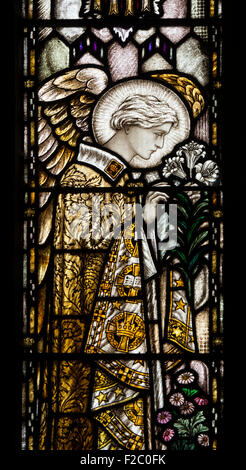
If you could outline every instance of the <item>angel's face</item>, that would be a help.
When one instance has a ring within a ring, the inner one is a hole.
[[[152,153],[159,149],[163,148],[165,140],[165,136],[169,133],[173,123],[167,122],[162,125],[150,128],[145,128],[138,126],[125,126],[126,139],[133,152],[133,160],[135,156],[137,156],[147,165],[149,165],[151,158]]]

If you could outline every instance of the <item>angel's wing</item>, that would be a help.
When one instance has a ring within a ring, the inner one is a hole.
[[[39,98],[40,102],[39,111],[38,134],[38,154],[39,160],[47,172],[52,175],[57,176],[73,158],[78,142],[88,130],[88,117],[97,95],[101,93],[106,87],[108,82],[107,76],[103,70],[97,67],[87,67],[71,70],[50,80],[42,86],[39,92]],[[43,182],[43,176],[40,181]],[[50,182],[46,180],[46,184]]]
[[[108,82],[107,76],[103,70],[97,67],[87,67],[74,69],[53,78],[43,85],[39,91],[39,95],[38,142],[39,176],[39,185],[47,190],[40,193],[39,202],[40,208],[43,208],[40,214],[39,221],[39,242],[41,245],[45,243],[51,227],[52,208],[51,205],[47,206],[51,194],[47,189],[54,186],[58,175],[63,171],[76,154],[77,148],[79,143],[88,131],[88,117],[97,95],[101,93],[106,87]]]
[[[44,300],[41,294],[49,262],[51,249],[49,239],[53,221],[54,205],[51,188],[55,186],[57,179],[76,155],[80,141],[88,134],[88,123],[92,107],[97,97],[106,87],[108,83],[108,78],[102,68],[94,66],[84,66],[66,72],[47,81],[39,90],[38,138],[39,184],[41,190],[39,194],[39,211],[38,234],[39,251],[38,278],[40,286],[40,304],[44,305]],[[43,312],[42,305],[39,312],[39,333],[41,328]]]

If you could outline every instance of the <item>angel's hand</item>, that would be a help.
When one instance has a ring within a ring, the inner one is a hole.
[[[158,189],[155,191],[151,191],[147,194],[143,215],[144,219],[147,224],[150,224],[156,219],[157,215],[157,208],[158,204],[165,204],[170,196],[165,192],[163,191],[158,191]],[[162,182],[154,184],[153,187],[160,188],[168,187],[170,186],[166,183]]]

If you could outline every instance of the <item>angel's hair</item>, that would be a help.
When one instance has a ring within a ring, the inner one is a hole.
[[[125,125],[132,126],[136,125],[145,128],[160,126],[167,122],[171,122],[176,127],[178,124],[178,119],[176,111],[170,107],[167,103],[160,101],[156,96],[145,96],[136,94],[125,99],[111,117],[110,126],[115,130],[121,130]]]

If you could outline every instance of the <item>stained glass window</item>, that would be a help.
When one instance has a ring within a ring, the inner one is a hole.
[[[73,451],[81,457],[109,456],[126,463],[125,455],[143,455],[146,463],[153,463],[153,455],[165,456],[170,464],[177,454],[206,456],[217,454],[223,446],[224,362],[223,347],[224,327],[223,275],[223,166],[221,124],[221,97],[223,80],[222,0],[24,0],[18,3],[18,14],[21,33],[22,133],[23,199],[21,301],[21,366],[19,450],[35,455]]]

